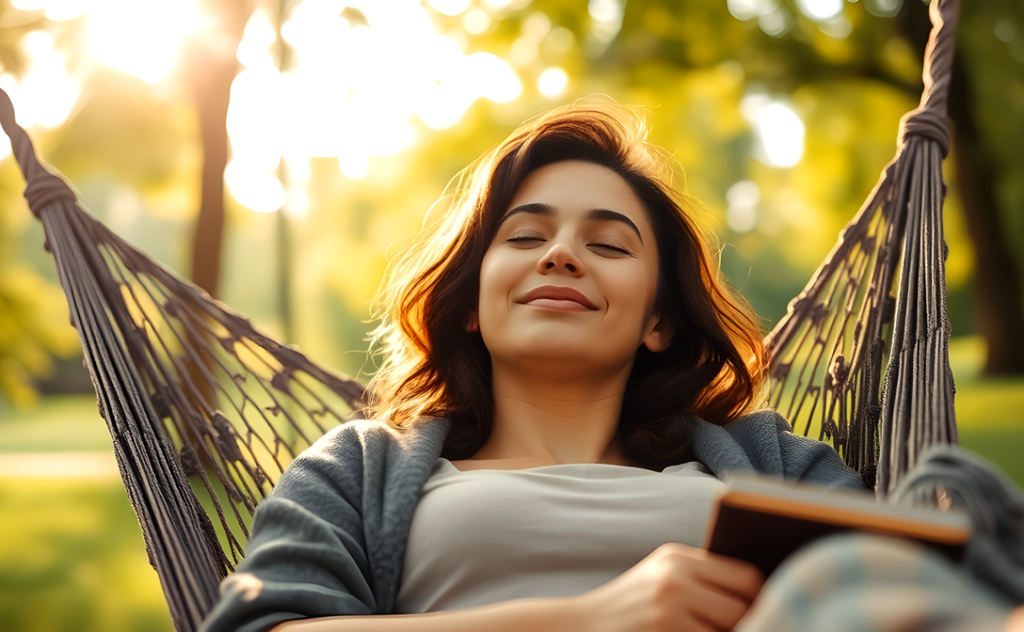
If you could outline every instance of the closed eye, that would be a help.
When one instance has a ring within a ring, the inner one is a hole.
[[[633,256],[633,253],[623,248],[609,244],[594,243],[592,244],[588,244],[589,247],[604,250],[611,251],[616,253],[625,255],[629,256]]]
[[[546,241],[542,238],[537,236],[527,235],[520,235],[516,236],[510,237],[507,240],[508,242],[519,243],[526,245],[533,242],[541,242]]]

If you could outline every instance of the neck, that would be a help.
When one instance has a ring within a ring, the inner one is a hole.
[[[569,463],[607,463],[630,464],[615,440],[625,387],[631,365],[609,375],[569,377],[509,370],[494,365],[492,373],[492,383],[495,407],[491,434],[487,442],[474,456],[473,460],[513,460],[523,467]]]

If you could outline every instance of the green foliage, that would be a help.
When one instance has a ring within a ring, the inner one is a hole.
[[[340,176],[334,159],[313,159],[308,191],[311,212],[291,221],[297,343],[319,360],[354,374],[363,367],[370,303],[389,260],[411,240],[450,178],[527,118],[556,105],[602,92],[620,102],[650,106],[651,140],[673,152],[685,171],[688,190],[711,209],[703,219],[720,236],[723,268],[770,323],[776,320],[827,252],[895,152],[899,117],[916,104],[920,86],[920,58],[901,30],[901,16],[879,17],[875,2],[844,3],[844,13],[851,27],[848,38],[835,37],[801,14],[795,0],[782,2],[789,30],[776,38],[765,33],[754,19],[743,21],[729,14],[725,0],[631,0],[626,3],[621,32],[607,45],[596,40],[587,4],[571,0],[513,2],[478,36],[465,32],[461,16],[434,15],[441,30],[463,43],[465,52],[487,51],[512,61],[524,85],[523,96],[508,104],[476,102],[455,126],[439,131],[417,124],[418,143],[399,155],[371,158],[369,176],[355,181]],[[76,182],[87,204],[119,232],[170,267],[183,268],[198,197],[200,146],[184,84],[171,80],[156,88],[111,69],[92,73],[72,120],[38,139],[43,155]],[[1023,38],[1018,32],[1008,43],[992,36],[995,28],[1024,30],[1021,6],[1009,0],[964,3],[959,45],[969,67],[985,145],[999,166],[999,190],[1014,247],[1024,248],[1024,148],[1016,141],[1024,132]],[[273,333],[280,330],[274,298],[276,279],[276,222],[229,202],[223,282],[225,300]],[[807,126],[804,159],[791,169],[768,167],[751,157],[754,134],[740,107],[744,96],[757,92],[789,103]],[[972,247],[961,220],[953,181],[947,213],[948,277],[956,313],[969,313]],[[744,234],[730,230],[725,221],[726,190],[740,180],[753,180],[762,192],[757,228]],[[566,93],[553,99],[540,94],[535,81],[548,68],[558,66],[570,76]],[[24,260],[15,249],[26,233],[23,219],[0,226],[7,261]],[[67,27],[59,39],[67,52],[82,45],[79,28]],[[14,191],[21,183],[10,169],[0,173],[0,184]],[[0,216],[25,214],[23,205],[0,209]]]
[[[15,233],[21,230],[31,219],[24,201],[17,192],[5,184],[10,181],[11,169],[8,163],[0,172],[0,395],[22,408],[37,401],[33,383],[35,379],[47,376],[52,370],[52,356],[71,357],[81,352],[77,335],[68,323],[68,308],[62,290],[19,259]]]

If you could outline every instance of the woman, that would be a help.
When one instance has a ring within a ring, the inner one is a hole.
[[[700,550],[713,495],[721,484],[714,476],[728,470],[752,470],[834,486],[863,487],[828,446],[790,434],[785,420],[762,408],[766,361],[758,320],[745,302],[725,287],[705,238],[689,214],[695,203],[673,190],[671,159],[647,143],[642,118],[615,104],[562,107],[524,126],[474,166],[431,236],[407,252],[390,275],[382,295],[383,323],[375,335],[387,359],[371,384],[370,422],[351,422],[331,432],[294,462],[257,513],[246,560],[222,586],[223,598],[207,622],[208,630],[447,630],[728,630],[743,617],[763,583],[753,566]]]

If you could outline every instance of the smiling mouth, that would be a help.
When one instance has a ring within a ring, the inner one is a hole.
[[[526,294],[520,302],[524,304],[548,310],[565,312],[598,310],[598,306],[580,292],[571,288],[552,286],[542,286],[532,290]]]

